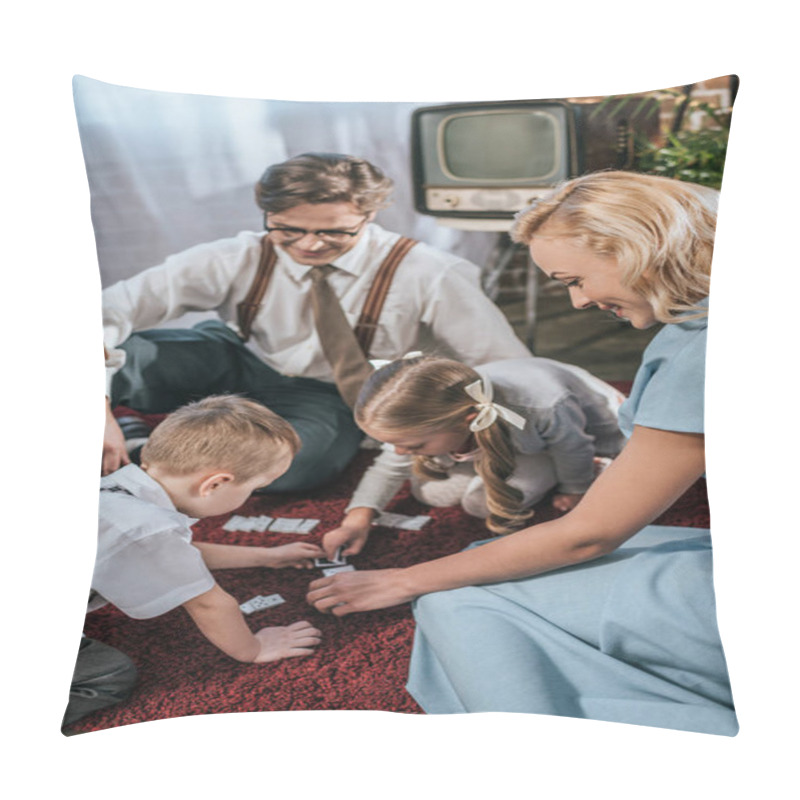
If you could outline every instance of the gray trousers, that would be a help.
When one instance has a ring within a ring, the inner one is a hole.
[[[352,412],[342,399],[334,385],[308,378],[284,376],[263,363],[244,345],[235,332],[218,320],[208,320],[188,329],[154,329],[132,335],[121,347],[126,353],[126,365],[113,377],[111,406],[123,405],[144,413],[168,413],[186,403],[214,394],[235,393],[254,399],[289,421],[298,433],[303,445],[288,472],[268,487],[267,492],[299,491],[316,488],[337,476],[349,463],[357,451],[363,435],[354,422]]]
[[[126,700],[130,695],[137,680],[137,671],[133,663],[126,655],[112,647],[96,640],[84,637],[81,642],[70,689],[68,705],[62,723],[62,730],[88,714]]]

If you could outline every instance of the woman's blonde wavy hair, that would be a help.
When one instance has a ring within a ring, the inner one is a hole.
[[[356,421],[363,429],[390,435],[414,433],[423,436],[445,432],[469,432],[467,417],[476,410],[475,402],[465,391],[465,387],[481,377],[475,370],[459,362],[436,356],[420,356],[395,360],[375,371],[362,387],[354,411]],[[474,433],[475,442],[481,452],[475,462],[476,471],[483,480],[490,514],[485,523],[493,533],[504,534],[518,529],[533,513],[522,508],[523,493],[506,483],[515,468],[515,453],[506,422],[498,419],[486,429]],[[446,477],[446,471],[430,456],[413,456],[414,472],[422,478],[440,480]]]
[[[563,183],[542,199],[517,214],[511,234],[513,241],[528,244],[535,235],[567,238],[590,248],[597,255],[615,257],[622,270],[622,283],[644,297],[652,306],[657,320],[666,323],[704,316],[707,311],[696,304],[708,295],[719,192],[699,185],[645,174],[619,171],[608,171],[589,174]]]

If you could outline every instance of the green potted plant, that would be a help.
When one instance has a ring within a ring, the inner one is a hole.
[[[655,140],[633,130],[633,156],[631,168],[637,171],[693,182],[715,188],[720,188],[727,147],[731,114],[730,107],[716,107],[707,102],[692,97],[693,83],[679,89],[671,89],[648,93],[642,98],[656,98],[662,108],[668,103],[673,103],[672,119],[668,129]],[[613,104],[619,97],[609,97],[602,105]]]
[[[731,116],[729,108],[719,108],[702,101],[692,99],[689,91],[683,98],[678,92],[671,92],[683,109],[682,113],[676,112],[676,122],[661,143],[655,143],[643,137],[636,137],[634,144],[636,169],[642,172],[689,181],[720,189],[727,147]],[[698,112],[702,115],[699,126],[686,128],[685,121],[695,116]]]

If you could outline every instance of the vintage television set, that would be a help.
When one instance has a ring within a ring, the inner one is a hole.
[[[593,170],[630,167],[633,131],[650,135],[658,133],[658,116],[649,100],[627,97],[611,103],[594,100],[567,100],[563,99],[464,103],[421,107],[413,110],[411,138],[415,208],[421,213],[437,217],[441,223],[469,229],[508,230],[514,214],[562,180]]]

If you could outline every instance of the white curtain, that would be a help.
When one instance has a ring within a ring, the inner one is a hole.
[[[342,152],[362,156],[378,166],[396,182],[392,205],[378,213],[378,224],[466,257],[483,267],[495,245],[497,234],[461,231],[439,225],[433,218],[414,212],[410,152],[410,118],[416,103],[347,103],[256,100],[159,92],[117,86],[78,76],[73,80],[76,112],[91,193],[92,214],[103,286],[161,262],[166,256],[192,245],[262,228],[261,214],[254,201],[253,186],[267,166],[306,151]]]

